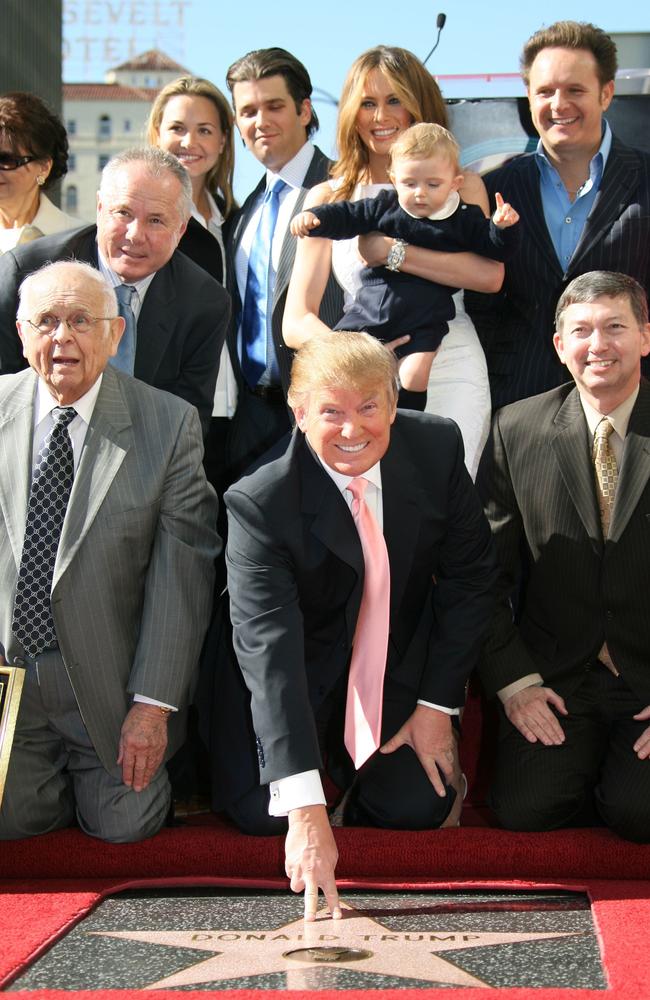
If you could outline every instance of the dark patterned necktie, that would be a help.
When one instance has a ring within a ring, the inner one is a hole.
[[[54,425],[40,448],[33,476],[29,500],[23,549],[15,597],[12,630],[28,655],[34,657],[57,642],[51,607],[51,590],[58,547],[73,480],[74,470],[73,453],[68,426],[76,415],[74,407],[52,409]]]

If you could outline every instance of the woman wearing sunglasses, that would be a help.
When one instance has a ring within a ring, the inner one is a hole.
[[[68,144],[65,128],[58,117],[34,94],[15,92],[0,96],[0,254],[21,243],[79,226],[81,221],[64,213],[51,202],[44,192],[67,172]]]

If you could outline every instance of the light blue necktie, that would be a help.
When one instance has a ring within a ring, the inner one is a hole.
[[[247,280],[242,319],[242,371],[248,384],[254,388],[268,369],[271,374],[278,371],[272,343],[270,287],[269,277],[273,236],[277,221],[281,191],[288,185],[278,178],[265,194],[258,226],[249,253]]]
[[[136,290],[134,286],[120,283],[115,289],[119,307],[119,315],[125,319],[125,330],[119,343],[116,356],[112,358],[111,362],[114,367],[128,374],[133,375],[134,371],[136,340],[136,321],[131,302]]]

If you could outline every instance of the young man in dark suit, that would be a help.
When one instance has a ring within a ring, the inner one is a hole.
[[[287,289],[295,255],[295,240],[289,232],[289,221],[302,207],[308,188],[327,179],[330,161],[309,139],[319,126],[311,101],[312,85],[306,68],[293,55],[280,47],[251,51],[229,68],[226,81],[231,92],[236,122],[245,146],[266,170],[265,175],[228,224],[227,243],[229,286],[234,305],[228,341],[239,392],[238,405],[230,426],[227,455],[231,481],[289,430],[290,423],[286,400],[292,353],[283,341],[281,329]],[[329,280],[320,315],[332,327],[342,313],[342,294],[333,279]],[[260,269],[264,274],[260,288]]]
[[[113,287],[134,287],[129,307],[134,321],[134,357],[121,367],[144,382],[177,395],[197,407],[205,435],[210,424],[220,353],[230,312],[229,297],[223,287],[176,249],[192,209],[191,187],[187,173],[175,157],[151,146],[127,151],[113,158],[104,170],[98,194],[97,224],[38,240],[0,256],[0,373],[18,372],[26,366],[15,324],[19,285],[26,276],[51,261],[77,259],[98,268]]]
[[[521,61],[534,126],[540,137],[536,152],[516,159],[484,176],[492,202],[498,191],[519,210],[522,250],[507,266],[502,292],[488,300],[469,294],[466,301],[486,351],[494,409],[561,384],[567,375],[552,345],[554,305],[571,279],[590,270],[613,270],[631,275],[650,293],[650,155],[619,142],[603,117],[612,101],[617,63],[616,45],[606,33],[592,25],[563,20],[537,32],[526,42]]]
[[[640,360],[650,352],[650,329],[645,291],[630,276],[601,271],[575,278],[558,301],[554,347],[576,381],[506,407],[496,414],[492,440],[484,454],[479,479],[500,560],[499,603],[479,670],[488,695],[499,695],[501,733],[491,804],[505,827],[522,830],[544,830],[604,822],[626,839],[650,841],[650,620],[647,596],[650,583],[649,532],[650,502],[650,385],[640,377]],[[511,594],[517,593],[514,620]]]
[[[293,435],[226,493],[229,527],[227,562],[235,651],[251,696],[236,696],[234,679],[221,678],[225,721],[224,751],[215,762],[221,774],[223,802],[236,822],[251,834],[287,830],[286,865],[294,891],[305,890],[305,914],[313,918],[320,886],[334,915],[340,915],[334,878],[336,848],[329,824],[319,771],[323,767],[341,789],[350,788],[343,822],[400,829],[431,829],[458,819],[460,778],[452,720],[464,702],[465,687],[492,612],[495,569],[490,532],[466,469],[460,432],[452,421],[411,411],[396,411],[396,362],[393,354],[367,333],[336,332],[316,335],[295,354],[289,398],[298,425]],[[371,744],[359,756],[349,735],[357,692],[356,669],[367,639],[382,634],[384,646],[371,657],[370,691],[384,697]],[[391,589],[381,608],[367,595],[377,579],[369,564],[352,494],[364,480],[365,501],[384,560],[381,581]],[[367,633],[361,623],[376,611],[377,615]]]

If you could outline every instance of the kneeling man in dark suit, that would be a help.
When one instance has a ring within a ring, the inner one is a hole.
[[[631,277],[613,272],[592,271],[573,280],[558,300],[554,346],[576,381],[504,408],[495,417],[492,442],[484,456],[479,477],[501,564],[500,600],[480,671],[488,694],[498,694],[502,705],[499,751],[491,802],[501,822],[511,829],[539,831],[604,822],[622,836],[637,841],[650,841],[650,614],[650,385],[640,378],[640,358],[650,353],[650,329],[645,291]],[[513,620],[511,593],[519,591]]]
[[[453,421],[414,412],[396,412],[396,363],[392,354],[366,333],[329,332],[310,339],[294,359],[289,398],[297,423],[294,433],[226,493],[229,522],[227,561],[235,649],[250,695],[253,727],[237,723],[226,763],[232,777],[227,811],[243,829],[255,834],[287,830],[286,867],[293,891],[305,891],[305,916],[315,915],[320,886],[335,917],[340,915],[334,873],[337,857],[319,772],[324,768],[341,789],[350,789],[343,816],[344,823],[405,829],[431,829],[448,822],[460,786],[453,721],[464,701],[465,687],[493,609],[494,559],[488,525],[465,467],[461,435]],[[249,765],[256,749],[259,776]]]

